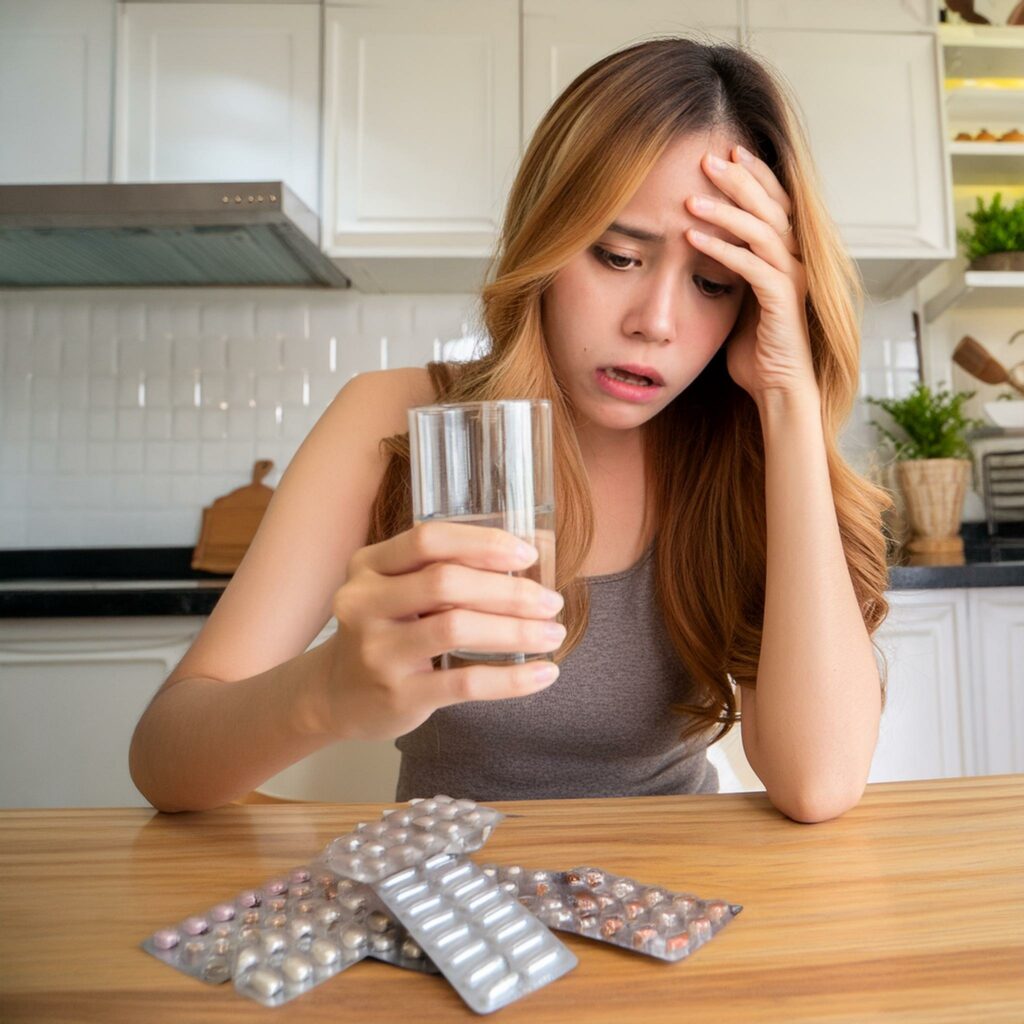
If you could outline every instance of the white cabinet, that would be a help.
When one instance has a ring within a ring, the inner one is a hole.
[[[973,741],[977,774],[996,774],[1024,772],[1024,588],[1008,587],[973,590],[969,592],[971,658],[974,669],[971,691],[974,730]]]
[[[881,720],[878,743],[868,781],[876,782],[959,776],[974,774],[970,739],[974,681],[969,660],[967,591],[963,590],[894,591],[887,594],[891,612],[876,634],[875,640],[887,678],[887,702]]]
[[[30,619],[0,620],[0,764],[0,807],[143,806],[147,803],[130,780],[127,751],[136,722],[156,691],[184,655],[205,620],[201,617],[150,617]]]
[[[439,256],[480,261],[491,254],[519,153],[519,14],[517,0],[455,0],[426,4],[409,0],[366,0],[325,6],[325,249],[333,258],[377,258],[383,277],[412,257]],[[373,289],[378,280],[363,272],[342,261],[358,286]]]
[[[113,43],[116,6],[114,0],[3,0],[0,11],[0,184],[29,184],[105,182],[110,178],[111,110],[113,86]]]
[[[832,2],[824,3],[819,0],[747,0],[747,21],[750,28],[780,28],[882,31],[924,31],[935,28],[937,17],[934,0],[859,0],[855,3]]]
[[[319,211],[320,8],[318,4],[128,3],[120,5],[115,134],[115,180],[145,182],[283,180],[313,211]]]
[[[699,0],[646,0],[642,3],[625,5],[617,0],[523,0],[523,144],[524,150],[534,129],[553,101],[580,72],[609,53],[657,35],[691,35],[703,41],[739,42],[739,9],[736,1]]]
[[[907,289],[941,261],[952,257],[955,247],[948,158],[944,143],[939,49],[935,33],[870,32],[753,27],[749,44],[778,68],[790,84],[800,106],[827,203],[851,255],[858,261],[870,291],[880,295],[895,295]],[[750,25],[758,25],[759,1],[749,0]]]

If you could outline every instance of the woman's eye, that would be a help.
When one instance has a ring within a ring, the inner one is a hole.
[[[714,282],[699,276],[695,276],[693,280],[702,294],[708,297],[714,298],[729,294],[733,291],[731,286]]]
[[[615,270],[627,270],[633,265],[638,263],[637,259],[612,252],[596,244],[593,248],[593,253],[600,262],[609,267]]]

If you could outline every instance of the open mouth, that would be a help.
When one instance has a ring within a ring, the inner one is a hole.
[[[603,372],[612,379],[625,383],[637,386],[655,386],[657,382],[651,378],[646,376],[633,373],[629,371],[614,367],[603,368]]]

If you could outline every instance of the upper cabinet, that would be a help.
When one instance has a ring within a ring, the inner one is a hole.
[[[358,3],[329,4],[325,9],[325,247],[364,290],[399,289],[411,279],[445,287],[446,281],[429,275],[448,274],[454,286],[476,286],[500,228],[503,205],[519,157],[519,9],[517,0],[451,0],[427,4],[413,0],[362,0]],[[422,257],[448,257],[448,267],[423,265]]]
[[[0,184],[92,183],[110,180],[110,133],[113,80],[114,0],[5,0],[0,6],[0,143]]]
[[[122,3],[119,24],[114,180],[144,182],[283,180],[313,211],[319,211],[320,6],[315,3],[282,4],[178,3]]]
[[[766,28],[783,28],[807,30],[920,31],[934,30],[937,18],[934,0],[858,0],[854,2],[823,2],[819,0],[748,0],[747,23],[751,30]]]
[[[580,72],[611,52],[653,36],[671,34],[692,35],[704,41],[720,40],[736,44],[739,38],[739,10],[737,0],[656,0],[627,5],[615,0],[523,0],[523,146],[524,150],[535,127],[551,104]]]
[[[839,28],[798,28],[771,27],[781,22],[794,22],[814,5],[802,0],[748,0],[750,46],[776,66],[790,84],[801,109],[827,204],[851,253],[858,261],[870,290],[880,294],[896,294],[913,285],[937,263],[953,256],[955,250],[948,159],[944,143],[939,50],[934,30],[910,32],[857,30],[857,17],[887,5],[891,20],[901,13],[909,27],[924,28],[911,17],[925,4],[828,5]]]

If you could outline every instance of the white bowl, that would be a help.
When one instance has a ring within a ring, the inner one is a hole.
[[[1024,399],[1009,400],[988,402],[984,404],[985,413],[994,425],[1006,428],[1024,428]]]

